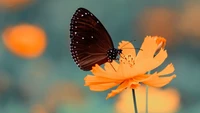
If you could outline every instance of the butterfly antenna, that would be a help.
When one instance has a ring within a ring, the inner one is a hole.
[[[128,42],[121,47],[122,50],[122,48],[125,49],[132,49],[141,50],[143,49],[137,48],[123,48],[123,47],[132,42],[137,41],[135,40],[136,39],[132,40],[129,42]]]
[[[134,49],[143,51],[143,49],[137,48],[122,48],[125,49]]]
[[[121,49],[128,44],[137,40],[134,40],[136,39],[132,40],[129,42],[128,42],[121,47]]]

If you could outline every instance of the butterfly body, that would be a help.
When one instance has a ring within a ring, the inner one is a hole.
[[[72,57],[79,68],[85,71],[87,71],[91,70],[93,65],[97,64],[101,65],[107,62],[112,62],[112,61],[117,59],[117,56],[123,52],[121,51],[123,50],[114,48],[114,46],[112,40],[110,36],[104,27],[101,23],[91,12],[84,8],[78,8],[75,12],[71,20],[70,29],[70,36],[71,40],[70,45],[70,49]]]
[[[111,48],[113,49],[109,49],[107,53],[108,62],[112,62],[112,61],[117,59],[117,56],[121,54],[122,52],[122,50],[121,49]]]

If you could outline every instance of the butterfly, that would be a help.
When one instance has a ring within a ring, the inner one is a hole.
[[[88,10],[84,8],[78,8],[73,15],[70,25],[70,38],[71,40],[70,45],[70,49],[72,57],[79,68],[85,71],[90,71],[95,64],[101,65],[107,62],[112,62],[112,61],[117,59],[117,56],[121,54],[122,53],[122,49],[118,49],[114,48],[114,45],[112,40],[109,34],[105,28],[100,21],[96,18],[94,14],[93,14]]]

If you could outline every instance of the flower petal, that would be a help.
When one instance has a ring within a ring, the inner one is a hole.
[[[134,68],[136,68],[137,72],[136,74],[142,74],[146,73],[146,72],[156,68],[157,67],[162,64],[167,57],[167,53],[166,50],[161,49],[155,57],[154,56],[156,50],[158,45],[157,45],[155,40],[154,39],[150,37],[146,37],[143,43],[141,49],[143,50],[140,50],[136,58],[135,59],[135,63]]]
[[[153,58],[154,55],[156,51],[158,45],[157,44],[155,40],[149,36],[148,36],[146,37],[145,37],[144,41],[140,49],[141,49],[138,53],[136,59],[135,58],[135,63],[140,62],[144,59],[149,58]]]
[[[156,51],[160,50],[160,49],[165,47],[166,45],[166,39],[162,37],[158,36],[153,36],[152,38],[155,40],[158,46],[157,50]]]
[[[160,72],[157,74],[160,76],[169,74],[173,72],[174,72],[175,68],[174,70],[174,67],[172,63],[170,64],[166,67]]]
[[[122,41],[121,43],[120,41],[118,48],[121,49],[122,49],[122,56],[124,56],[128,54],[130,54],[135,57],[136,55],[135,49],[132,43],[128,41]]]
[[[121,76],[120,75],[115,69],[114,71],[114,68],[118,68],[119,66],[118,67],[119,64],[115,61],[112,62],[112,67],[111,64],[107,63],[106,64],[105,66],[106,70],[105,70],[102,68],[97,64],[92,68],[91,72],[96,76],[103,77],[109,79],[113,79],[114,81],[117,80],[121,80],[125,79]]]
[[[122,79],[130,78],[132,74],[131,71],[132,73],[132,68],[130,66],[127,62],[122,62],[124,63],[120,63],[119,68],[117,71],[118,71],[119,77],[120,75]]]
[[[129,80],[127,80],[125,81],[119,85],[117,89],[116,90],[112,90],[107,96],[106,99],[108,99],[114,96],[122,91],[129,86],[130,82],[129,84]]]
[[[151,79],[147,79],[149,80],[143,82],[144,84],[154,87],[162,87],[169,83],[169,81],[170,83],[172,79],[176,77],[176,75],[175,74],[171,76],[167,77],[159,77],[159,75],[157,74],[153,74],[155,75],[149,75],[154,77],[151,77]]]
[[[105,73],[105,69],[104,71],[97,63],[94,67],[93,65],[91,72],[96,75],[97,74],[98,74],[101,73],[99,74]]]
[[[152,65],[147,68],[146,67],[147,71],[148,71],[152,70],[156,68],[162,64],[165,60],[167,58],[167,54],[166,50],[161,49],[157,55],[152,59],[151,63]]]
[[[112,61],[112,63],[105,63],[105,64],[104,68],[106,72],[116,72],[117,68],[118,70],[119,65],[116,61]]]
[[[145,81],[151,77],[153,76],[149,76],[144,74],[142,75],[140,75],[134,76],[134,81],[141,82]]]
[[[118,83],[114,83],[110,82],[112,83],[99,84],[97,85],[91,85],[89,86],[90,90],[95,91],[104,91],[109,89],[117,85],[118,85]]]
[[[85,86],[89,86],[90,90],[97,91],[104,91],[113,87],[121,83],[123,81],[117,81],[113,79],[105,78],[106,77],[94,76],[88,75],[84,78],[85,82]]]
[[[136,62],[134,66],[133,67],[135,71],[136,69],[136,72],[134,73],[139,74],[143,74],[147,72],[148,71],[152,70],[156,68],[164,62],[164,61],[167,57],[167,52],[165,50],[161,49],[159,53],[153,58],[146,58],[140,61],[141,62]]]
[[[109,83],[118,83],[118,84],[122,82],[121,80],[111,79],[112,78],[107,78],[104,76],[94,76],[88,75],[84,78],[85,82],[85,86],[95,85]]]

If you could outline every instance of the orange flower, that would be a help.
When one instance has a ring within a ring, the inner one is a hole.
[[[179,15],[180,15],[177,11],[170,8],[162,7],[153,7],[151,8],[147,8],[142,12],[141,13],[137,21],[139,28],[137,28],[141,33],[142,34],[159,35],[166,37],[168,38],[166,38],[168,41],[168,45],[170,45],[170,47],[180,42],[180,38],[176,36],[177,30],[177,20],[179,20],[180,22]],[[190,21],[189,21],[190,23],[192,22]],[[135,23],[134,26],[136,26]],[[195,17],[196,19],[196,16]]]
[[[149,108],[148,112],[151,113],[176,113],[179,108],[180,102],[180,96],[177,90],[173,88],[161,89],[150,87],[149,88],[149,93],[148,98]],[[133,107],[132,94],[130,89],[128,89],[121,93],[118,98],[115,106],[116,110],[116,113],[133,113],[134,111]],[[146,109],[145,107],[146,103],[146,88],[144,87],[138,87],[140,88],[136,89],[136,99],[140,101],[137,101],[138,112],[141,113],[145,113]]]
[[[10,8],[18,8],[22,6],[30,3],[34,1],[32,0],[0,0],[0,5],[1,7]]]
[[[4,32],[3,35],[3,39],[4,43],[8,50],[10,50],[10,51],[18,56],[20,56],[26,58],[34,58],[40,56],[44,51],[46,47],[46,35],[44,31],[44,30],[37,26],[29,24],[21,24],[19,25],[7,28]]]
[[[33,105],[30,111],[30,113],[48,113],[48,110],[43,106],[45,105],[40,104],[36,104],[34,105]]]
[[[134,49],[123,49],[124,48],[134,48],[134,47],[130,42],[124,41],[120,43],[118,48],[122,48],[123,50],[122,53],[123,57],[120,57],[120,63],[115,62],[114,60],[111,64],[109,63],[105,63],[104,69],[100,67],[100,66],[96,64],[92,69],[91,72],[95,75],[87,75],[84,80],[85,80],[85,86],[89,86],[90,90],[95,91],[104,91],[113,87],[119,85],[117,88],[107,95],[107,99],[114,96],[122,91],[127,88],[135,89],[136,88],[141,84],[139,83],[143,83],[150,86],[157,87],[161,87],[169,83],[172,79],[176,77],[175,73],[171,76],[165,77],[163,76],[169,74],[173,73],[174,69],[173,65],[171,64],[170,64],[161,71],[160,72],[156,72],[152,74],[147,74],[145,73],[156,68],[163,63],[166,58],[167,58],[167,51],[161,48],[159,52],[155,55],[156,50],[157,50],[159,45],[156,43],[155,39],[149,36],[147,36],[144,41],[141,47],[141,48],[136,57],[136,53]]]

